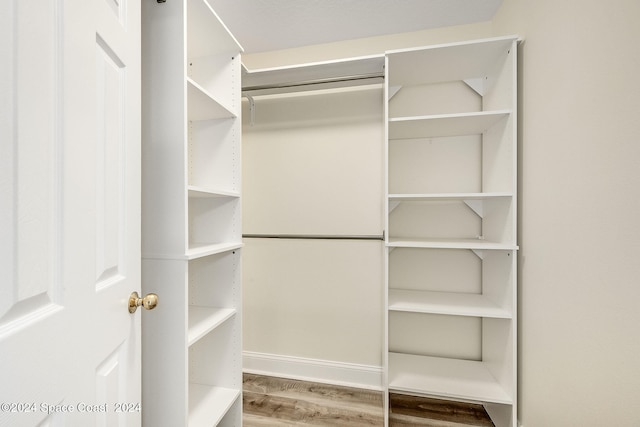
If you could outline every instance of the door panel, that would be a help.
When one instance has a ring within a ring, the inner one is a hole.
[[[138,2],[103,0],[12,0],[0,4],[0,54],[3,58],[0,77],[0,203],[0,376],[3,384],[0,388],[0,426],[71,425],[136,426],[140,424],[140,312],[131,315],[126,308],[130,292],[140,290],[140,6]]]
[[[25,326],[39,322],[42,316],[59,308],[60,284],[60,257],[56,249],[59,243],[61,193],[59,184],[61,171],[57,160],[61,139],[59,134],[60,120],[57,110],[60,102],[59,58],[60,22],[56,19],[59,12],[59,2],[53,1],[44,5],[37,15],[37,19],[27,19],[37,5],[28,4],[33,2],[16,2],[12,5],[13,13],[2,14],[2,31],[10,34],[9,38],[3,35],[1,54],[13,67],[2,66],[2,137],[0,161],[0,189],[3,199],[0,262],[3,283],[13,285],[0,287],[0,333],[20,324]],[[30,51],[40,52],[32,58],[22,53]],[[42,79],[40,72],[53,78]]]
[[[125,66],[100,36],[96,38],[97,128],[97,146],[95,163],[96,177],[96,273],[98,289],[111,283],[120,281],[123,277],[124,246],[122,245],[124,236],[123,221],[125,215],[121,189],[126,177],[123,160],[125,141],[123,130],[125,83]]]

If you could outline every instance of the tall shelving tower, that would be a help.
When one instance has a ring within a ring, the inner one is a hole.
[[[516,71],[517,37],[498,38],[386,52],[386,111],[387,157],[386,201],[387,293],[385,370],[387,390],[391,392],[481,402],[497,426],[516,426],[516,405],[517,315],[516,308],[517,194]]]
[[[241,133],[240,76],[242,48],[205,0],[172,0],[165,3],[143,2],[143,258],[143,291],[157,293],[160,300],[155,313],[143,320],[143,424],[147,426],[240,426],[242,421],[241,292]]]

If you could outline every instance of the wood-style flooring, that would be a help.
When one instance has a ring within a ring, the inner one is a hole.
[[[248,374],[244,374],[243,387],[243,423],[245,427],[301,426],[305,425],[324,426],[384,426],[382,392]],[[395,394],[391,394],[390,427],[437,427],[494,426],[481,405],[455,402]]]

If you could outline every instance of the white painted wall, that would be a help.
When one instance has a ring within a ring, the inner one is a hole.
[[[639,426],[640,414],[636,409],[640,388],[640,124],[640,48],[639,1],[633,0],[598,1],[505,0],[493,22],[246,56],[243,61],[254,68],[377,53],[388,49],[519,33],[525,40],[520,49],[520,203],[520,292],[519,417],[524,427]]]
[[[253,123],[245,101],[243,116],[243,233],[252,235],[383,236],[383,89],[381,83],[357,88],[255,97],[255,113]],[[383,244],[382,240],[317,240],[246,238],[243,253],[244,312],[243,330],[246,370],[335,382],[360,383],[379,388],[381,383],[383,284],[382,266]],[[346,371],[356,371],[354,377],[342,375]]]
[[[243,234],[363,235],[381,235],[383,227],[382,211],[383,183],[383,89],[381,84],[348,89],[316,91],[254,97],[255,108],[254,121],[252,125],[247,101],[243,106]]]
[[[521,49],[520,129],[521,133],[520,256],[520,418],[524,427],[553,426],[640,426],[640,413],[637,408],[640,391],[640,164],[640,50],[637,45],[640,40],[640,2],[633,0],[600,1],[506,0],[494,21],[494,33],[499,34],[517,32],[526,39]]]
[[[382,243],[378,241],[330,240],[245,239],[246,246],[243,250],[243,264],[247,264],[244,280],[244,350],[250,352],[372,366],[381,366],[382,330]]]

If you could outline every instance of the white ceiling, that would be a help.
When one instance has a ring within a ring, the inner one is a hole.
[[[253,53],[367,37],[479,22],[491,20],[503,0],[208,0],[213,8],[244,48],[246,53]]]

